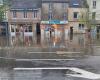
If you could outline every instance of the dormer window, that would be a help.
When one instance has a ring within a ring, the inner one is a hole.
[[[77,3],[72,4],[75,6],[76,6],[80,5]]]

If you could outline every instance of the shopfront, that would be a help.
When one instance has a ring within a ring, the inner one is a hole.
[[[52,20],[51,22],[49,21],[41,21],[41,32],[42,36],[47,34],[47,37],[52,36],[56,36],[54,37],[59,36],[60,36],[64,35],[65,29],[68,23],[68,21],[64,21]]]
[[[28,36],[32,36],[33,34],[33,27],[35,27],[31,24],[11,24],[10,27],[10,32],[11,36],[23,35]]]

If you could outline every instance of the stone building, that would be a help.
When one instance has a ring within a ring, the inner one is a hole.
[[[37,33],[40,33],[39,28],[40,30],[40,24],[39,26],[41,19],[41,0],[11,0],[10,12],[9,10],[8,13],[8,22],[10,35],[13,36],[22,35],[27,36],[31,36]]]
[[[94,31],[98,33],[99,32],[100,34],[100,0],[87,0],[89,7],[89,17],[91,25],[91,29],[96,30]]]
[[[69,0],[69,4],[68,13],[68,28],[71,33],[71,31],[72,29],[74,33],[85,33],[88,26],[87,27],[88,21],[88,5],[87,7],[86,3],[87,5],[86,0]]]
[[[59,34],[63,35],[63,33],[64,33],[66,28],[68,24],[68,0],[42,0],[42,10],[41,25],[42,35],[46,32],[50,33],[49,32],[49,31],[53,32],[49,34],[56,34],[54,35],[58,34],[59,36]]]

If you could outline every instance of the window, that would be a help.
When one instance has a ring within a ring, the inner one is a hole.
[[[24,18],[27,18],[27,13],[28,12],[24,11]]]
[[[37,18],[37,11],[33,11],[33,17],[36,18]]]
[[[62,8],[65,9],[69,6],[68,5],[67,3],[62,3]]]
[[[66,20],[67,20],[67,13],[65,11],[63,14],[63,19]]]
[[[74,12],[74,16],[73,17],[77,19],[78,17],[78,12]]]
[[[93,1],[93,7],[95,10],[96,6],[96,1]]]
[[[78,6],[80,4],[76,3],[73,3],[74,6]]]
[[[95,19],[96,13],[97,12],[92,12],[92,19]]]
[[[17,16],[17,15],[16,11],[13,11],[13,18],[16,18]]]
[[[83,30],[84,28],[84,24],[79,24],[79,30]]]
[[[47,14],[50,16],[48,16],[49,20],[53,18],[53,14],[51,12]]]
[[[25,32],[32,32],[32,26],[30,25],[26,25],[25,28]]]
[[[49,10],[53,9],[52,8],[52,3],[49,3]]]

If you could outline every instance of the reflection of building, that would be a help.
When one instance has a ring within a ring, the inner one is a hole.
[[[52,33],[54,30],[55,34],[57,33],[60,33],[64,31],[64,28],[66,28],[68,23],[68,18],[67,20],[68,14],[67,10],[68,8],[68,0],[42,0],[42,19],[41,23],[42,29],[40,29],[44,32],[45,31],[50,31],[51,28]]]
[[[15,35],[19,34],[28,35],[33,35],[33,32],[37,31],[36,30],[37,23],[39,23],[41,19],[41,8],[40,10],[41,4],[41,0],[36,0],[38,1],[34,0],[12,0],[11,8],[8,14],[8,20],[9,26],[10,34],[15,36]]]
[[[70,29],[73,28],[73,32],[76,33],[85,33],[85,28],[86,30],[87,26],[88,14],[87,16],[88,9],[86,4],[87,4],[85,0],[70,0],[69,3],[68,13],[68,17],[69,25]]]

